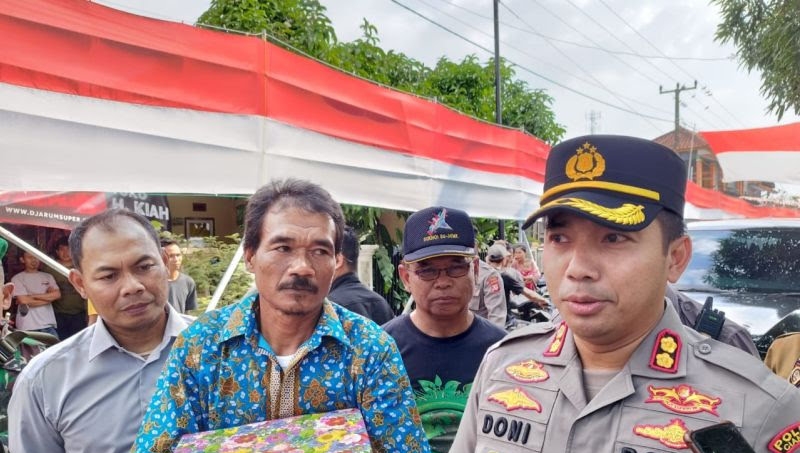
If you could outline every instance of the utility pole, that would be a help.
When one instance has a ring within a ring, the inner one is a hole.
[[[586,118],[589,124],[589,130],[592,135],[596,134],[599,129],[599,121],[601,117],[601,111],[591,110],[586,114]]]
[[[660,94],[674,93],[675,105],[675,119],[674,126],[675,124],[674,135],[674,142],[673,151],[678,152],[679,124],[679,120],[680,116],[679,112],[680,104],[680,92],[685,91],[693,90],[697,88],[697,81],[695,80],[693,86],[689,87],[676,82],[676,88],[673,90],[663,90],[662,86],[659,86],[659,90]]]
[[[493,0],[493,14],[494,36],[494,59],[495,81],[495,100],[496,102],[495,117],[496,124],[502,125],[502,85],[500,59],[499,18],[498,8],[499,0]],[[498,221],[499,239],[505,239],[505,223],[502,219]]]

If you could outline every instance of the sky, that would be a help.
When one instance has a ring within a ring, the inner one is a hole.
[[[680,92],[680,125],[690,130],[709,131],[765,127],[800,121],[800,116],[788,112],[781,121],[766,110],[768,102],[760,93],[760,72],[748,73],[736,59],[734,46],[713,40],[720,19],[718,6],[702,0],[499,0],[500,55],[513,63],[517,77],[527,82],[531,88],[545,90],[553,99],[552,107],[556,121],[566,129],[565,139],[591,133],[623,134],[651,139],[673,130],[675,117],[675,88],[690,88]],[[365,18],[377,28],[381,46],[386,50],[393,49],[433,67],[443,55],[456,62],[473,53],[484,63],[493,55],[493,9],[491,0],[319,0],[326,7],[339,41],[351,41],[361,36],[360,26]],[[150,17],[193,24],[208,7],[209,0],[95,0],[111,7]],[[800,186],[780,184],[780,188],[792,194],[800,194]]]
[[[718,7],[705,0],[642,0],[638,2],[623,0],[500,0],[500,55],[514,63],[517,77],[526,81],[531,88],[545,90],[552,98],[556,121],[566,128],[565,138],[592,133],[612,133],[654,138],[673,129],[675,116],[675,94],[659,92],[675,90],[677,86],[692,88],[697,80],[697,89],[681,91],[680,123],[685,128],[703,131],[764,127],[800,121],[797,115],[788,114],[780,121],[766,110],[767,102],[760,94],[760,73],[747,73],[735,59],[735,48],[713,41],[719,19]],[[360,25],[364,18],[377,27],[382,47],[402,52],[432,67],[442,55],[457,61],[472,53],[484,62],[493,55],[492,1],[487,0],[322,0],[340,41],[350,41],[361,36]],[[103,4],[137,14],[192,24],[208,6],[208,0],[101,0]]]

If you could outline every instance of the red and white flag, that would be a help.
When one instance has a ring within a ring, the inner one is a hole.
[[[0,64],[0,190],[236,194],[249,194],[268,181],[291,176],[318,182],[342,203],[411,211],[438,204],[462,209],[476,217],[523,219],[538,207],[549,146],[535,137],[468,117],[436,103],[362,80],[254,37],[229,34],[133,15],[83,0],[0,0],[0,37]],[[717,218],[754,216],[750,209],[718,194],[695,195],[689,191],[686,218]],[[773,215],[762,209],[754,215]]]
[[[700,133],[716,157],[722,169],[724,181],[764,181],[795,184],[800,184],[800,122],[773,127]]]

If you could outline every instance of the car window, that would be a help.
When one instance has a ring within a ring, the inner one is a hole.
[[[678,289],[701,291],[788,292],[800,292],[800,229],[784,228],[754,228],[731,230],[689,230],[693,243],[693,256],[688,267],[677,284]]]

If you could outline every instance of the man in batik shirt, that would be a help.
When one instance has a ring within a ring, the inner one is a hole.
[[[246,210],[244,246],[246,267],[254,274],[258,292],[236,304],[205,314],[178,338],[165,367],[139,433],[134,451],[144,453],[171,451],[183,434],[232,427],[260,421],[349,408],[360,408],[374,452],[429,452],[405,368],[394,341],[375,324],[325,299],[333,279],[336,257],[342,246],[344,223],[341,209],[325,190],[311,183],[292,179],[268,184],[252,196]]]

